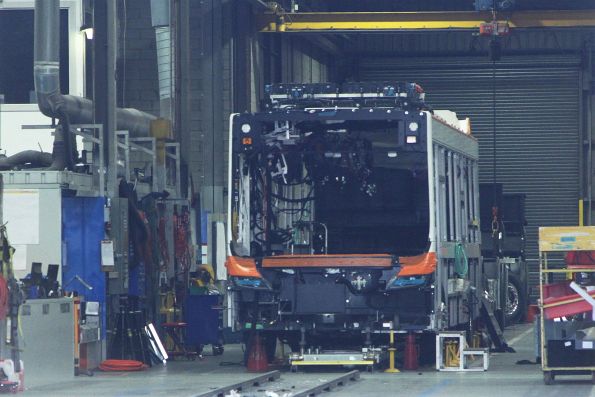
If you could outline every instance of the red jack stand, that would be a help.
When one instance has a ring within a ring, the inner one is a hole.
[[[418,346],[416,343],[416,337],[414,333],[409,333],[406,338],[406,342],[404,356],[404,370],[418,370]]]
[[[249,345],[249,349],[247,361],[247,370],[250,372],[265,372],[268,368],[268,361],[266,352],[264,346],[261,342],[260,336],[258,332],[251,337]]]

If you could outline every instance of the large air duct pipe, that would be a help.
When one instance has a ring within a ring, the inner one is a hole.
[[[11,156],[7,157],[0,157],[0,170],[9,170],[21,165],[30,164],[31,167],[47,167],[51,165],[53,161],[52,154],[31,150],[27,150],[15,154]]]
[[[157,58],[160,104],[160,116],[167,119],[171,119],[172,91],[173,93],[172,78],[172,64],[171,60],[172,50],[171,30],[170,21],[170,0],[151,0],[151,13],[152,25],[155,30]]]
[[[60,90],[60,67],[59,63],[60,45],[60,13],[59,0],[35,0],[35,7],[34,76],[37,99],[40,110],[44,115],[54,118],[66,118],[70,124],[84,124],[93,122],[93,103],[89,99],[67,95],[63,95]],[[157,118],[150,114],[134,109],[127,109],[118,108],[116,114],[118,130],[127,130],[132,137],[143,136],[148,136],[150,132],[150,122]]]

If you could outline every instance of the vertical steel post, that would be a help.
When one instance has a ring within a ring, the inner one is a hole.
[[[117,166],[114,162],[116,154],[116,141],[115,137],[116,127],[116,87],[115,72],[116,50],[116,7],[115,0],[96,0],[94,7],[94,27],[95,31],[94,42],[94,61],[95,65],[94,88],[94,122],[103,125],[103,153],[106,169],[101,171],[106,173],[106,193],[108,197],[115,197],[117,190]]]

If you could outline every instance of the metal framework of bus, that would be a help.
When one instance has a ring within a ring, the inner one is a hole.
[[[226,263],[229,293],[229,319],[236,330],[255,330],[285,341],[295,350],[309,347],[338,348],[379,345],[379,339],[387,329],[435,333],[439,330],[467,326],[478,310],[469,306],[470,289],[482,290],[482,266],[480,252],[478,166],[478,143],[470,134],[468,121],[458,120],[453,112],[429,110],[425,104],[423,90],[414,83],[351,83],[339,87],[332,84],[283,84],[266,87],[267,99],[260,113],[233,114],[230,118],[230,136],[228,224],[229,255]]]

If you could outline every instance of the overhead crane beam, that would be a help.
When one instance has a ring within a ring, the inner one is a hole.
[[[280,12],[261,14],[257,16],[257,27],[262,32],[322,32],[400,31],[455,30],[479,29],[481,23],[492,21],[492,14],[487,12],[460,11],[462,12],[344,12],[286,13]],[[498,20],[509,22],[510,28],[559,28],[582,27],[595,27],[595,10],[549,10],[547,11],[520,11],[509,13],[498,13]]]

